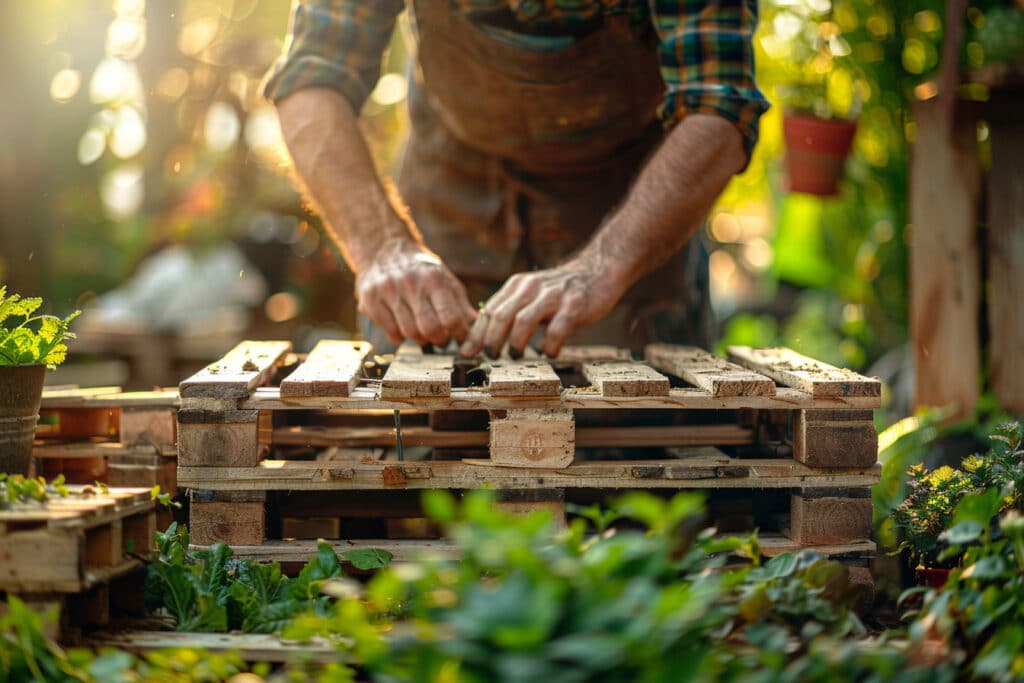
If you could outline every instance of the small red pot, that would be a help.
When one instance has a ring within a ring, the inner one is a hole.
[[[940,568],[930,568],[921,566],[916,568],[915,573],[918,584],[924,586],[937,589],[943,588],[947,582],[952,569]]]
[[[825,196],[835,195],[857,126],[857,122],[844,119],[823,119],[805,114],[786,114],[783,121],[784,135],[787,150],[786,163],[790,191]]]

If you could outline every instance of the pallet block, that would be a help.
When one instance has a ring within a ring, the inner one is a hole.
[[[787,500],[765,541],[769,553],[812,546],[860,563],[873,550],[864,521],[865,491],[880,478],[870,409],[880,406],[880,382],[780,349],[731,348],[728,360],[695,348],[657,344],[647,347],[644,362],[634,360],[627,351],[606,347],[577,347],[554,359],[532,357],[473,363],[404,346],[385,369],[373,367],[365,342],[324,342],[305,358],[293,356],[287,343],[257,342],[239,347],[180,386],[178,481],[192,490],[192,538],[198,546],[223,540],[248,549],[271,547],[280,555],[287,546],[267,537],[267,530],[288,538],[342,536],[354,529],[345,513],[312,506],[301,514],[276,512],[286,491],[291,498],[345,491],[344,498],[378,493],[385,498],[364,510],[368,526],[401,541],[430,532],[417,508],[393,514],[385,497],[426,489],[496,489],[500,507],[522,513],[544,507],[564,521],[565,500],[581,492],[632,489],[744,492],[753,499],[775,490]],[[643,449],[643,455],[600,459],[624,449]],[[748,514],[728,517],[740,528],[753,525]],[[429,448],[441,450],[442,458],[422,459]]]

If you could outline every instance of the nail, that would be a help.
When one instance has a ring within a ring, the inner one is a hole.
[[[493,347],[487,346],[485,352],[488,357],[493,359],[499,357],[499,352],[494,350]]]
[[[522,358],[524,354],[523,350],[510,346],[509,345],[508,351],[510,358],[514,360],[518,360]]]

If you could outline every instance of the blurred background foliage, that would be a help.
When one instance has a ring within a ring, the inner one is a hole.
[[[198,253],[226,239],[239,244],[267,281],[267,297],[256,317],[271,326],[332,325],[351,330],[354,307],[349,296],[337,296],[352,284],[295,188],[273,109],[260,98],[259,81],[284,44],[290,0],[41,0],[31,3],[1,3],[0,54],[8,65],[0,79],[9,100],[0,115],[0,241],[0,280],[27,294],[42,293],[59,313],[78,307],[129,278],[144,257],[170,244],[185,244]],[[944,2],[936,0],[761,0],[756,49],[758,82],[774,106],[761,122],[761,141],[746,172],[736,178],[709,217],[703,236],[711,250],[712,293],[724,343],[785,344],[831,362],[862,368],[903,347],[907,336],[907,246],[913,235],[907,224],[908,147],[915,137],[909,102],[933,97],[944,22]],[[782,117],[790,108],[860,121],[838,196],[825,198],[786,192]],[[400,25],[385,61],[384,75],[362,114],[380,168],[389,173],[399,157],[407,123],[404,109],[408,27]],[[965,67],[983,64],[986,51],[1015,50],[1013,31],[986,29],[986,15],[1009,11],[997,24],[1004,26],[1020,13],[1005,3],[975,1],[969,12],[969,30],[962,57]],[[969,97],[985,98],[984,88],[967,85]]]

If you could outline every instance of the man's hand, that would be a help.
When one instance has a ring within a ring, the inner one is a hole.
[[[555,268],[513,275],[486,304],[484,311],[477,318],[467,340],[459,350],[463,356],[472,356],[483,350],[491,357],[497,357],[507,340],[512,354],[520,354],[540,325],[548,323],[542,346],[543,353],[551,357],[556,356],[571,333],[577,328],[598,320],[612,310],[625,291],[604,269],[579,259],[575,259]]]
[[[401,343],[405,338],[421,345],[428,343],[443,347],[453,338],[460,344],[465,340],[476,316],[463,285],[443,264],[437,256],[417,242],[407,239],[396,239],[384,244],[370,264],[359,273],[356,284],[360,312],[367,316],[380,326],[392,342]]]

